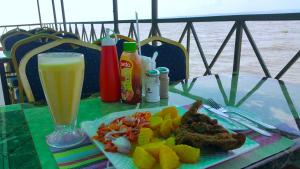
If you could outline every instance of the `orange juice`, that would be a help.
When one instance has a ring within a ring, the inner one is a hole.
[[[53,55],[45,56],[39,59],[39,73],[42,84],[47,101],[54,121],[56,125],[69,125],[76,120],[77,113],[77,109],[80,101],[82,86],[84,75],[84,57],[63,56],[58,56]],[[54,59],[53,57],[58,57]]]

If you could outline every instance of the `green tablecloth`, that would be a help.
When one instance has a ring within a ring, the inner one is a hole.
[[[0,108],[0,151],[2,154],[0,161],[0,165],[4,168],[56,168],[56,163],[45,141],[45,136],[53,130],[53,126],[49,112],[47,107],[44,106],[40,107],[27,104],[18,104],[16,105],[5,106]],[[221,102],[220,99],[224,98],[225,102],[227,101],[217,89],[220,83],[212,84],[211,82],[216,79],[214,75],[209,77],[201,78],[195,81],[190,81],[185,84],[180,84],[171,87],[170,98],[157,103],[142,103],[141,108],[153,107],[171,105],[175,105],[179,106],[193,103],[193,99],[202,98],[207,98],[212,97]],[[216,168],[237,168],[244,167],[264,159],[287,149],[295,143],[289,139],[282,137],[280,140],[274,143],[252,151],[242,156],[224,163]],[[92,120],[112,112],[116,112],[135,108],[137,106],[118,103],[102,103],[99,98],[88,99],[82,100],[80,106],[78,119],[79,123],[86,120]],[[297,133],[297,131],[293,124],[289,125],[290,129],[281,123],[289,120],[294,116],[292,112],[288,119],[285,115],[285,119],[281,122],[274,118],[273,122],[265,120],[267,122],[285,130],[291,129],[292,133]],[[251,109],[248,110],[257,110],[256,102],[249,102]],[[299,90],[294,86],[290,86],[294,91]],[[258,119],[265,119],[265,116],[257,116]],[[226,85],[224,85],[224,92],[228,91]],[[267,92],[264,92],[265,97],[269,99]],[[241,109],[247,110],[247,107],[240,106]],[[261,99],[256,99],[256,101],[262,101],[262,96]],[[272,105],[267,108],[271,110]],[[276,92],[272,92],[276,97]],[[277,104],[272,106],[276,108]],[[298,110],[298,104],[295,109]],[[227,76],[223,82],[227,80]],[[245,91],[244,87],[241,91]],[[255,97],[255,94],[250,97]],[[285,114],[289,112],[282,112]]]
[[[10,51],[0,51],[0,61],[2,61],[2,60],[6,62],[8,61],[6,60],[11,60],[11,56]]]

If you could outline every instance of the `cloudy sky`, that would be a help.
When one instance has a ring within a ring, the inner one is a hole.
[[[265,13],[284,12],[282,13],[291,12],[300,12],[300,0],[183,0],[158,0],[159,7],[158,12],[159,18],[174,17],[178,17],[195,16],[229,14]],[[66,19],[68,21],[91,21],[112,20],[113,16],[112,11],[112,0],[64,0]],[[37,0],[0,0],[1,7],[0,12],[0,25],[34,23],[38,23]],[[140,18],[151,18],[151,0],[118,0],[119,10],[119,19],[130,19],[134,18],[134,12],[137,11]],[[42,22],[53,22],[52,0],[40,0]],[[56,8],[58,21],[62,21],[60,4],[60,0],[55,0],[55,4]]]

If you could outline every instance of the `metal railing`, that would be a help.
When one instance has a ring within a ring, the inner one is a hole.
[[[283,21],[300,20],[300,13],[287,13],[285,14],[268,14],[246,15],[217,16],[198,17],[180,18],[150,19],[144,19],[139,21],[141,24],[146,23],[151,23],[151,28],[149,32],[148,37],[155,35],[162,36],[158,23],[184,23],[185,25],[178,42],[182,43],[185,36],[186,40],[185,46],[189,54],[190,52],[191,36],[193,36],[200,56],[205,67],[205,71],[203,75],[212,75],[212,69],[230,39],[235,31],[235,37],[234,52],[232,73],[239,74],[240,68],[241,47],[243,36],[242,37],[244,31],[264,73],[264,77],[272,77],[256,44],[246,23],[248,21]],[[223,21],[232,21],[235,22],[209,64],[203,50],[202,46],[195,29],[194,23],[205,22],[220,22]],[[129,24],[128,36],[137,40],[137,33],[134,26],[135,20],[118,20],[118,22],[114,21],[77,22],[66,22],[67,30],[79,36],[83,41],[90,42],[95,41],[96,39],[104,37],[105,33],[105,27],[108,25],[114,25],[116,27],[118,32],[118,24]],[[272,78],[280,79],[299,58],[300,56],[300,51],[298,51],[280,71]],[[0,28],[6,30],[17,27],[22,28],[26,27],[29,29],[34,26],[38,26],[41,24],[26,24],[22,25],[14,25],[0,26]],[[42,27],[49,27],[61,31],[64,26],[63,23],[47,23],[43,23]],[[101,26],[100,32],[96,31],[95,26]]]
[[[225,91],[222,80],[219,75],[215,75],[212,79],[215,79],[218,86],[219,91],[222,97],[225,104],[226,105],[237,107],[241,107],[252,95],[260,89],[267,80],[268,78],[264,77],[260,79],[258,78],[253,88],[251,88],[238,100],[237,101],[238,88],[237,90],[239,79],[238,81],[239,77],[235,75],[231,77],[231,84],[229,88],[228,88],[230,92],[228,97]],[[298,128],[299,130],[300,128],[300,119],[299,114],[297,111],[295,102],[293,102],[291,95],[292,91],[288,91],[288,89],[286,85],[283,81],[280,80],[276,82],[280,88],[282,95],[283,99],[285,100],[287,104],[286,104],[292,114]],[[198,78],[194,78],[188,83],[182,83],[182,88],[171,88],[171,91],[176,93],[181,94],[196,100],[204,100],[206,99],[198,95],[193,94],[191,91]]]

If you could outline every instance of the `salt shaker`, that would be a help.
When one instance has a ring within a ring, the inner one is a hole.
[[[159,102],[160,100],[160,79],[159,81],[160,72],[158,70],[154,69],[152,70],[147,71],[145,81],[145,88],[146,86],[145,96],[146,102]]]
[[[160,74],[160,78],[159,76],[160,82],[160,97],[161,99],[165,99],[168,98],[169,84],[169,78],[168,73],[169,75],[169,69],[166,67],[158,67],[157,70],[159,70]]]

